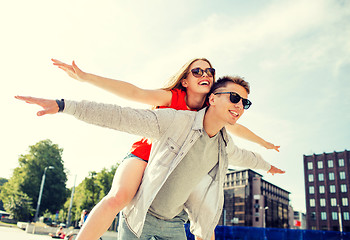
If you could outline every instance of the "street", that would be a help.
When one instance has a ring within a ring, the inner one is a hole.
[[[27,233],[23,230],[19,229],[16,227],[8,227],[0,226],[0,239],[3,240],[47,240],[52,239],[51,237],[47,235],[43,235],[31,234]]]

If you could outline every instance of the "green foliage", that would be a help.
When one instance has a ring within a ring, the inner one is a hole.
[[[6,210],[13,215],[14,219],[16,219],[22,221],[27,221],[31,219],[33,215],[34,211],[34,209],[32,206],[32,199],[26,194],[20,191],[14,191],[11,196],[8,197],[4,205]]]
[[[109,169],[105,168],[101,170],[102,171],[97,173],[95,172],[90,172],[88,177],[87,177],[75,188],[75,192],[73,201],[72,214],[72,221],[80,219],[80,215],[83,209],[90,211],[109,191],[111,187],[116,169],[117,169],[117,164]],[[70,198],[68,198],[64,206],[68,208],[70,203]]]
[[[64,170],[63,161],[61,157],[63,150],[49,140],[43,140],[34,145],[29,147],[29,153],[19,157],[19,167],[15,168],[12,176],[8,181],[0,178],[0,184],[2,184],[0,196],[0,200],[3,200],[5,209],[11,213],[19,220],[25,221],[30,220],[34,215],[38,198],[41,182],[45,167],[51,166],[55,169],[47,169],[44,188],[40,208],[40,213],[55,220],[57,210],[59,211],[58,222],[67,222],[70,203],[71,190],[66,188],[67,177]],[[82,210],[85,209],[89,211],[109,192],[113,181],[114,175],[118,165],[114,165],[109,169],[105,168],[98,172],[90,172],[88,176],[76,187],[71,212],[71,221],[79,221]]]
[[[61,157],[63,149],[60,149],[57,144],[53,144],[50,140],[43,140],[29,147],[29,153],[19,157],[19,167],[15,168],[12,176],[8,182],[4,184],[0,197],[4,203],[5,207],[9,205],[7,203],[10,196],[17,192],[24,192],[31,200],[31,204],[32,208],[36,209],[42,178],[45,168],[52,165],[55,169],[47,169],[46,174],[45,183],[42,196],[40,208],[40,214],[47,210],[52,213],[54,213],[62,207],[67,197],[66,185],[67,177],[64,170],[63,161]]]
[[[5,178],[0,177],[0,191],[1,189],[1,185],[2,187],[4,183],[8,182],[9,181]]]
[[[1,192],[2,187],[7,181],[8,183],[8,180],[4,178],[1,178],[0,176],[0,194]],[[3,206],[3,203],[0,197],[0,210],[5,210]]]

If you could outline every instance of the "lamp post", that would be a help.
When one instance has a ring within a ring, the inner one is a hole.
[[[263,224],[264,222],[263,227],[266,228],[266,223],[267,219],[266,221],[267,215],[268,206],[265,206],[264,209],[264,216],[263,220],[264,218]]]
[[[338,211],[339,225],[339,230],[342,234],[343,231],[342,218],[342,217],[340,205],[338,203],[337,208],[338,206]]]
[[[262,206],[258,207],[262,210],[262,216],[263,222],[262,226],[263,224],[263,228],[266,228],[266,219],[267,213],[266,213],[269,207],[267,206],[263,207]]]
[[[38,220],[38,216],[40,207],[41,199],[43,191],[43,189],[45,181],[46,173],[47,169],[54,169],[54,167],[52,166],[47,166],[49,167],[45,167],[43,176],[42,177],[41,185],[38,199],[37,204],[36,212],[35,214],[34,221],[36,222]]]
[[[264,240],[267,240],[266,229],[267,214],[267,211],[269,207],[267,206],[266,206],[262,209],[264,209],[264,216],[263,220],[264,234]]]
[[[95,189],[94,176],[98,174],[97,173],[93,171],[94,172],[90,172],[91,177],[92,181],[92,206],[96,205],[95,204],[94,196],[95,194]]]
[[[71,193],[71,197],[69,209],[68,214],[67,223],[66,221],[66,226],[69,227],[71,222],[71,211],[73,203],[73,199],[75,190],[76,176],[75,174],[75,176],[74,185]]]

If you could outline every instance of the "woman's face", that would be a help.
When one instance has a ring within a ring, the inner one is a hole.
[[[211,67],[208,62],[201,60],[197,60],[190,65],[189,71],[186,78],[182,80],[182,86],[185,87],[187,92],[202,93],[205,95],[209,92],[213,84],[214,79],[213,76],[208,76],[206,69],[211,68]],[[195,77],[191,70],[199,68],[202,70],[203,75]]]

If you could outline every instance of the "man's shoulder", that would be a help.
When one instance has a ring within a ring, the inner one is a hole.
[[[163,108],[161,109],[156,109],[155,111],[162,113],[170,113],[176,115],[182,115],[191,116],[195,116],[198,112],[187,110],[178,110],[171,108]]]
[[[199,112],[195,112],[187,110],[177,110],[169,108],[165,109],[157,109],[156,112],[157,115],[159,120],[161,121],[165,121],[169,122],[170,121],[177,124],[181,124],[183,122],[194,121],[198,113]]]

